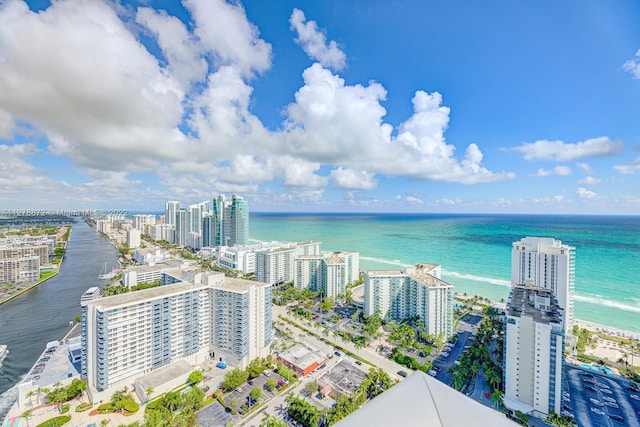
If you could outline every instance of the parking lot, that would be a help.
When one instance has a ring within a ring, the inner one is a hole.
[[[449,349],[444,349],[440,356],[434,360],[433,365],[437,370],[435,378],[444,383],[449,384],[452,376],[447,372],[461,356],[466,347],[471,344],[472,337],[477,329],[478,324],[481,320],[481,316],[471,315],[460,321],[456,343]]]
[[[270,391],[267,382],[268,378],[273,378],[278,384],[277,388],[287,380],[278,374],[269,371],[268,376],[264,374],[250,380],[246,383],[224,396],[224,400],[229,407],[234,407],[238,411],[238,415],[234,415],[229,411],[216,401],[206,408],[198,412],[198,423],[205,427],[224,427],[231,423],[235,424],[241,417],[241,406],[245,405],[253,406],[258,402],[251,402],[249,395],[253,388],[259,388],[261,391],[260,401],[268,401],[276,396],[276,391]],[[235,400],[236,406],[232,405]]]
[[[579,426],[589,427],[611,426],[609,427],[621,426],[640,427],[640,395],[628,389],[628,381],[586,370],[570,365],[565,365],[565,384],[562,405],[563,414],[572,414]],[[631,396],[638,396],[637,399]]]

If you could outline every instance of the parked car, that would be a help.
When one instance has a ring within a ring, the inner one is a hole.
[[[596,399],[592,398],[589,399],[591,403],[596,405],[598,406],[602,406],[604,405],[603,402],[600,401]]]
[[[358,360],[357,360],[354,362],[358,365],[363,365],[361,364],[363,363]]]
[[[397,372],[398,375],[406,378],[408,375],[406,371],[405,371],[402,370]]]
[[[335,351],[334,353],[336,357],[341,357],[341,353],[339,351]]]

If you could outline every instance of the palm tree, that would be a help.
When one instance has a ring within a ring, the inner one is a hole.
[[[21,416],[27,421],[27,427],[29,424],[29,420],[33,414],[33,411],[30,409],[28,409],[24,411]]]
[[[491,399],[495,404],[496,402],[496,409],[503,403],[504,393],[498,389],[494,389],[491,394]]]
[[[148,387],[145,392],[146,392],[147,400],[149,400],[151,395],[154,391],[155,390],[151,387]]]
[[[26,395],[27,399],[28,397],[30,401],[30,406],[33,407],[32,398],[32,397],[36,395],[38,393],[34,390],[30,390]]]
[[[465,383],[465,380],[464,375],[457,371],[454,371],[451,378],[451,384],[450,382],[451,387],[459,391],[461,390]]]

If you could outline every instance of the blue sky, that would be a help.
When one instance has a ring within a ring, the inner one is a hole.
[[[458,212],[639,214],[640,208],[640,4],[635,1],[446,2],[428,1],[327,1],[231,2],[212,0],[116,2],[62,0],[58,2],[6,0],[0,6],[0,182],[0,206],[5,209],[45,208],[161,210],[166,199],[194,203],[222,193],[243,195],[255,211]]]

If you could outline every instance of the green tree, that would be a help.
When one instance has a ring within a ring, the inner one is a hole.
[[[252,400],[257,402],[260,398],[262,393],[262,391],[259,387],[255,387],[250,391],[249,395]]]
[[[191,372],[188,378],[187,383],[191,385],[194,385],[203,381],[203,375],[201,371],[198,370],[194,370],[196,371]]]
[[[285,378],[291,382],[294,378],[294,371],[284,366],[280,366],[278,369],[278,373]]]
[[[255,378],[262,374],[266,368],[267,360],[259,357],[250,361],[249,366],[248,364],[247,370],[249,378]]]
[[[153,394],[154,390],[152,387],[147,387],[147,389],[145,391],[147,399],[148,401],[150,398],[151,394]]]
[[[526,414],[518,410],[516,410],[515,413],[515,415],[518,421],[522,424],[528,426],[529,424],[529,416]]]
[[[33,411],[30,409],[28,409],[24,411],[21,416],[26,420],[27,424],[27,427],[29,424],[29,420],[32,416],[33,415]]]
[[[284,423],[279,421],[273,416],[265,412],[263,414],[263,418],[260,423],[258,427],[287,427],[287,424]]]
[[[274,378],[270,377],[266,380],[266,384],[269,390],[272,391],[276,388],[277,382]]]
[[[314,381],[310,381],[305,385],[305,389],[309,395],[313,395],[315,393],[319,390],[319,388],[318,384]]]
[[[245,371],[238,368],[234,368],[234,369],[226,373],[224,378],[222,382],[222,386],[225,390],[229,391],[241,386],[243,384],[248,380],[249,374]]]
[[[500,390],[498,389],[494,389],[491,393],[491,401],[495,403],[496,405],[496,409],[503,404],[504,393]]]
[[[331,296],[324,298],[324,299],[320,305],[320,308],[325,312],[329,312],[335,305],[335,298]]]

